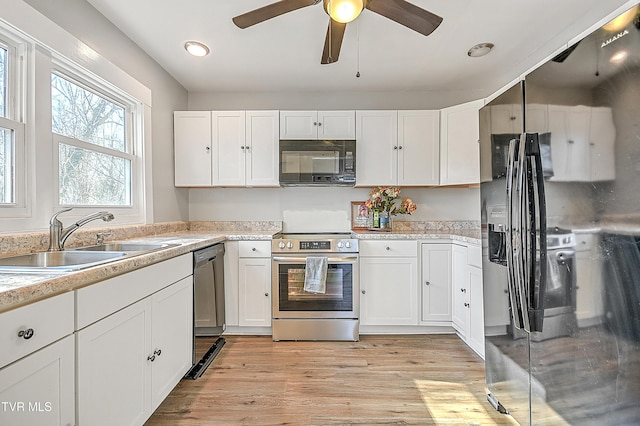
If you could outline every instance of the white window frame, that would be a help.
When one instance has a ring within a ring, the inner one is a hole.
[[[102,147],[98,145],[51,132],[52,137],[53,183],[54,196],[53,203],[55,211],[65,208],[72,207],[73,211],[63,215],[68,221],[99,210],[107,210],[115,215],[116,221],[109,224],[124,223],[144,223],[145,219],[144,138],[143,124],[144,110],[144,105],[133,97],[120,89],[90,72],[57,55],[53,56],[51,74],[55,74],[85,89],[124,107],[125,111],[125,135],[127,152],[121,152]],[[59,148],[61,143],[99,153],[103,153],[126,159],[131,162],[131,169],[130,206],[72,205],[60,205],[59,194]]]
[[[14,184],[13,193],[14,199],[12,203],[0,203],[0,218],[22,218],[30,215],[30,194],[28,190],[27,177],[29,166],[27,160],[28,142],[25,122],[27,118],[27,93],[32,91],[33,85],[27,77],[33,66],[33,57],[30,53],[33,49],[33,44],[28,42],[19,35],[4,26],[0,26],[0,45],[7,50],[7,82],[6,117],[0,117],[0,127],[13,131],[14,145]]]

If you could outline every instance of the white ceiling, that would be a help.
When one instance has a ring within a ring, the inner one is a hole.
[[[245,29],[239,29],[231,22],[233,17],[273,2],[269,0],[86,0],[152,57],[190,92],[355,91],[481,91],[489,95],[559,49],[571,39],[600,21],[621,5],[628,4],[627,0],[408,0],[414,4],[443,17],[443,23],[427,38],[366,9],[355,22],[348,24],[338,63],[321,66],[320,61],[328,20],[321,4],[304,8]],[[211,47],[212,53],[204,58],[193,58],[182,48],[186,40],[199,40]],[[480,58],[467,57],[469,47],[482,42],[493,42],[496,48],[488,55]]]

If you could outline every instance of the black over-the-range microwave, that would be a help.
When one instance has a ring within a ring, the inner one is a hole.
[[[279,176],[280,186],[354,186],[356,182],[356,140],[279,140]]]

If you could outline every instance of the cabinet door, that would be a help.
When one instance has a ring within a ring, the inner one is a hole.
[[[144,299],[117,312],[77,332],[77,397],[78,425],[118,425],[143,424],[150,413],[148,409],[151,405],[150,372],[151,341],[151,311],[148,299]]]
[[[318,128],[317,139],[326,140],[355,139],[356,135],[355,126],[355,111],[351,110],[346,111],[318,111],[317,115],[318,121]]]
[[[280,111],[280,139],[288,139],[313,140],[318,138],[318,122],[317,111]]]
[[[398,157],[398,185],[405,186],[411,186],[438,185],[440,181],[440,160],[439,149],[440,145],[439,130],[439,111],[398,111],[398,145],[397,149]]]
[[[414,256],[410,258],[398,257],[361,257],[360,262],[361,312],[360,319],[361,325],[418,325],[417,302],[417,260]]]
[[[271,258],[239,258],[239,326],[271,326]]]
[[[469,288],[470,292],[469,299],[469,325],[467,338],[467,342],[480,356],[484,357],[484,320],[483,297],[483,291],[482,272],[480,268],[474,267],[469,267]]]
[[[70,425],[75,424],[74,359],[74,336],[68,336],[0,370],[0,425],[30,426]]]
[[[589,135],[590,108],[582,106],[567,106],[549,105],[549,129],[551,133],[551,150],[554,175],[550,180],[557,181],[586,181],[590,179],[590,168],[589,147],[588,143]]]
[[[497,105],[491,106],[491,134],[522,134],[522,108],[518,105],[506,104],[504,105]]]
[[[278,111],[246,111],[246,169],[246,186],[279,186],[279,163],[278,159],[279,127],[279,115]]]
[[[452,319],[455,327],[465,339],[468,334],[469,322],[469,295],[470,291],[469,286],[470,281],[469,272],[467,265],[467,248],[454,244],[451,249],[452,273],[452,290],[453,306]]]
[[[451,257],[451,248],[450,244],[422,244],[422,277],[421,281],[422,295],[422,320],[426,322],[451,322],[452,314],[451,273],[452,268]]]
[[[175,168],[175,186],[211,186],[212,182],[211,111],[175,111],[174,116],[174,146]]]
[[[356,186],[397,185],[397,162],[398,120],[397,111],[356,111],[356,140],[357,174]]]
[[[156,409],[191,367],[192,363],[193,329],[193,277],[190,276],[152,295],[152,357],[156,355],[151,364],[151,378],[152,400],[151,412]]]
[[[615,180],[616,175],[615,170],[615,127],[613,122],[612,111],[610,107],[594,107],[591,111],[591,119],[589,133],[590,165],[590,181]]]
[[[479,110],[484,105],[484,101],[480,100],[449,108],[443,109],[441,113],[440,158],[440,184],[445,185],[480,183],[479,134]]]
[[[245,111],[214,111],[212,114],[212,124],[213,176],[212,181],[214,186],[245,186],[245,161],[246,155],[245,132]]]

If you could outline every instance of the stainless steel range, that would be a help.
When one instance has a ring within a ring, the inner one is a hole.
[[[274,341],[285,340],[330,340],[359,341],[359,306],[358,241],[349,234],[285,234],[272,241],[272,316],[272,332]],[[321,288],[308,288],[311,275],[315,277],[321,276]],[[318,264],[324,268],[317,270]]]

